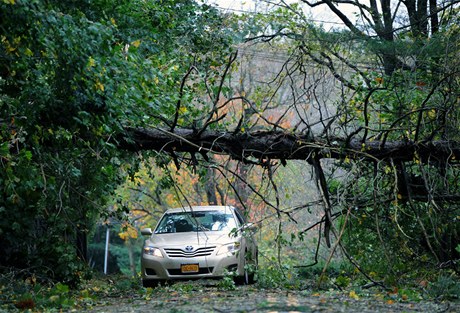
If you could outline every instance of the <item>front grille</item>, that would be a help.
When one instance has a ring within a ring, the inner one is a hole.
[[[211,274],[214,268],[212,267],[208,267],[204,268],[199,268],[199,272],[191,273],[182,273],[180,269],[168,269],[169,276],[170,275],[189,275],[206,274]]]
[[[209,247],[199,248],[194,251],[190,252],[180,249],[164,249],[168,257],[175,258],[181,258],[179,257],[186,258],[191,258],[198,257],[207,256],[211,255],[216,247],[212,246],[213,247]]]

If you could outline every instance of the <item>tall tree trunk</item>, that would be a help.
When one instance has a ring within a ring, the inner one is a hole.
[[[86,229],[82,229],[81,227],[78,227],[76,231],[76,249],[77,257],[81,260],[85,262],[88,260],[87,247],[87,233]]]
[[[437,33],[439,29],[439,21],[437,11],[437,0],[429,0],[430,12],[431,31],[432,35]]]
[[[427,37],[427,29],[428,25],[427,14],[427,4],[428,0],[407,0],[403,2],[407,9],[412,33],[415,38],[420,38]]]
[[[208,168],[206,172],[206,181],[205,186],[207,199],[209,204],[212,205],[218,205],[216,191],[216,186],[215,173],[213,168]]]
[[[239,176],[242,179],[238,179],[236,183],[236,192],[238,193],[239,197],[243,203],[247,203],[249,198],[249,193],[247,184],[248,178],[248,174],[249,166],[246,164],[240,163],[242,164],[238,164],[237,172]]]
[[[130,266],[130,270],[134,278],[136,275],[136,268],[134,260],[134,255],[133,246],[131,240],[131,238],[128,238],[126,242],[126,245],[128,249],[128,253]]]

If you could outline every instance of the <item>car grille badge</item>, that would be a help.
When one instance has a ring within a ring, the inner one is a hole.
[[[185,249],[185,251],[190,252],[192,252],[194,250],[193,246],[186,246]]]

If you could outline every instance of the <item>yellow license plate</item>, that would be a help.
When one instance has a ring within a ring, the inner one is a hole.
[[[184,273],[195,273],[199,272],[199,265],[197,264],[182,264],[181,267],[181,272]]]

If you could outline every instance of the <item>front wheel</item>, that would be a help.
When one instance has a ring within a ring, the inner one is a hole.
[[[246,256],[244,260],[244,272],[242,276],[236,276],[235,279],[235,283],[238,285],[247,285],[254,284],[255,282],[255,274],[257,270],[258,262],[258,258],[256,253],[256,258],[254,262],[248,262],[248,257]]]

